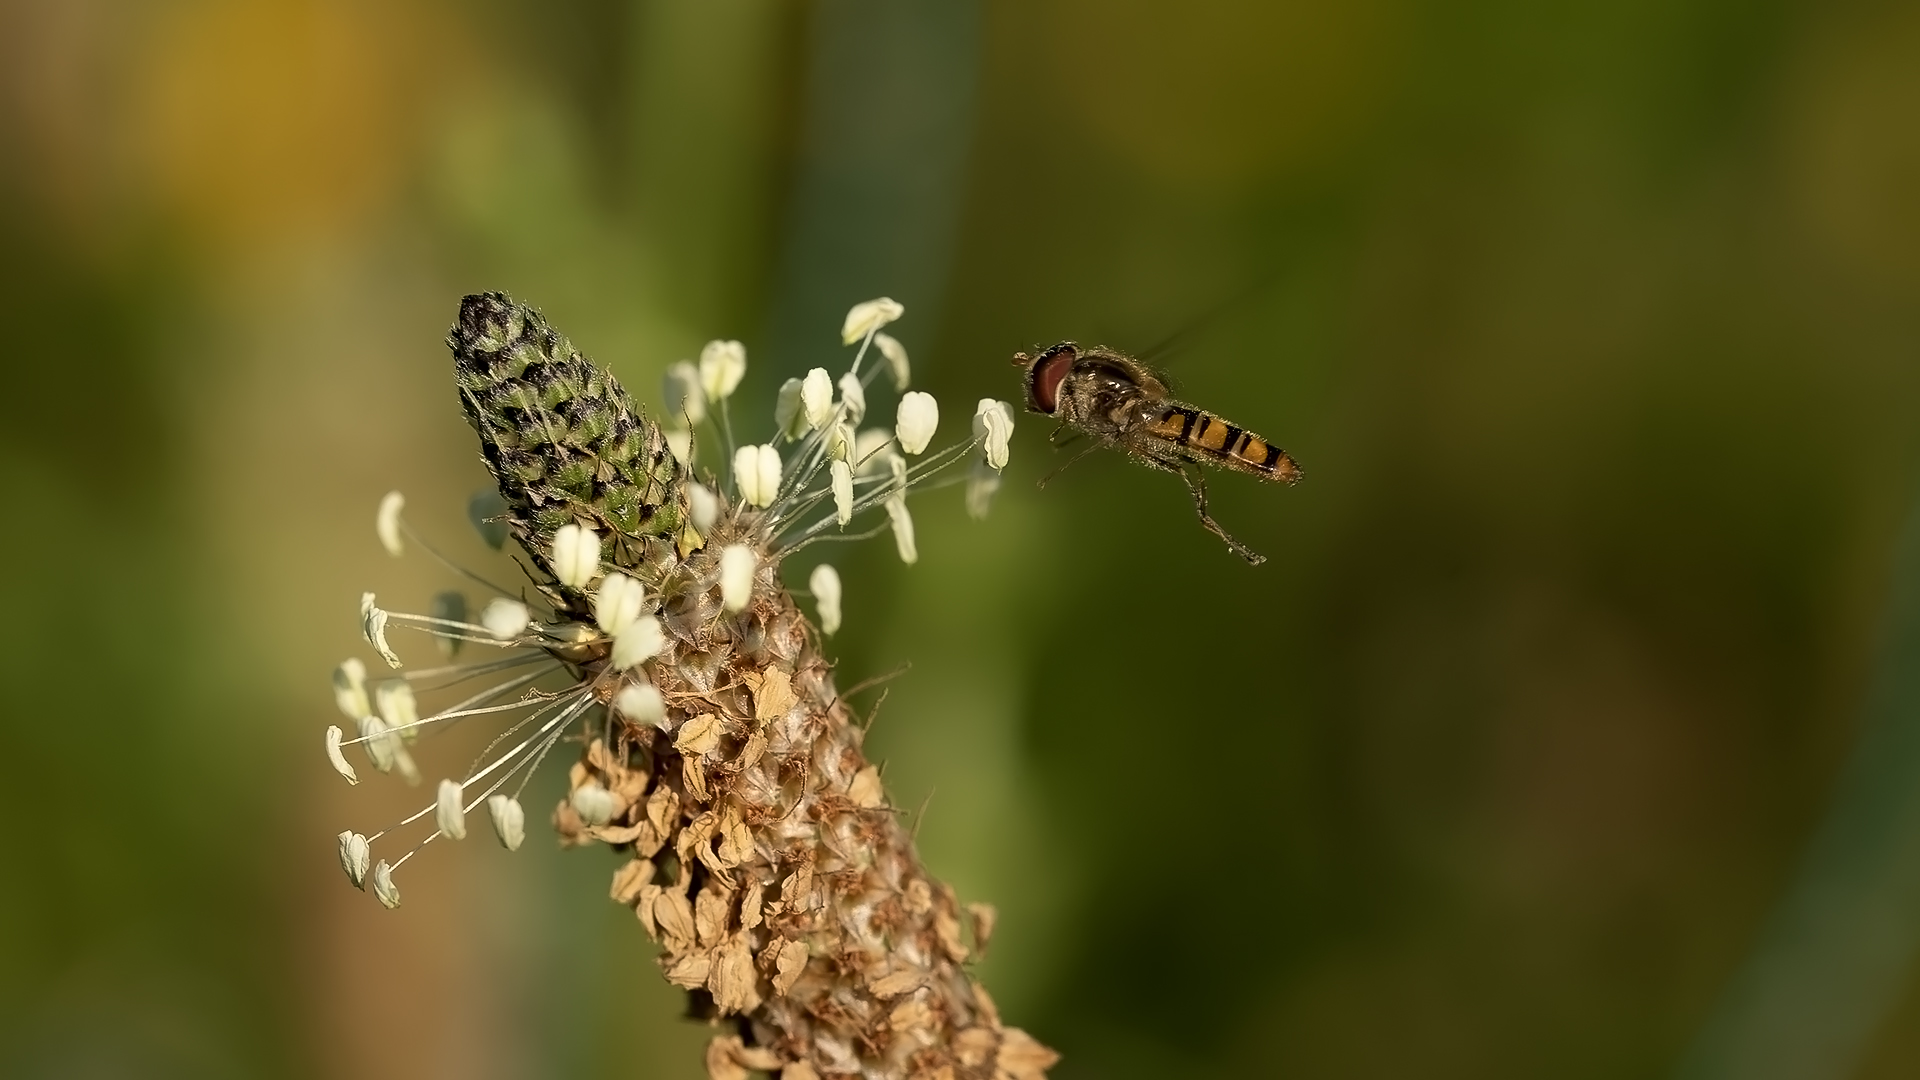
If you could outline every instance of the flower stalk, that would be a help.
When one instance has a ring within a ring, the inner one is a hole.
[[[466,297],[449,339],[461,398],[499,492],[487,524],[516,539],[532,565],[524,594],[496,597],[473,625],[460,618],[403,615],[363,601],[363,628],[379,655],[397,669],[389,627],[509,652],[471,667],[411,672],[374,689],[388,717],[359,716],[361,739],[329,728],[325,747],[338,772],[357,781],[341,749],[359,744],[382,771],[396,766],[420,727],[481,716],[512,721],[468,776],[438,782],[434,802],[396,828],[431,819],[435,830],[398,861],[368,865],[370,846],[392,831],[340,834],[340,860],[351,881],[397,907],[396,870],[430,841],[464,837],[467,814],[482,804],[502,845],[517,849],[525,828],[518,794],[556,741],[575,737],[582,749],[551,819],[563,845],[605,844],[627,855],[609,890],[661,947],[664,977],[689,992],[694,1012],[719,1026],[705,1060],[715,1080],[771,1070],[786,1080],[833,1077],[1040,1080],[1057,1055],[1002,1018],[967,966],[991,937],[992,908],[961,903],[918,859],[910,830],[862,748],[864,730],[837,688],[817,630],[779,578],[783,557],[882,505],[903,559],[915,559],[909,489],[978,449],[974,471],[1004,467],[1010,409],[987,400],[970,442],[922,456],[938,420],[931,396],[908,393],[892,434],[856,433],[872,378],[885,369],[906,385],[905,350],[879,330],[903,313],[890,299],[856,306],[843,331],[861,349],[838,388],[819,370],[783,396],[772,439],[733,450],[727,402],[747,368],[739,342],[719,342],[669,377],[670,413],[690,426],[676,436],[646,418],[609,373],[584,359],[534,311],[497,293]],[[413,680],[464,679],[483,669],[509,679],[424,717],[414,707]],[[695,476],[696,426],[718,412],[729,475]],[[827,633],[840,624],[840,577],[824,566],[809,581]],[[350,660],[335,677],[342,712],[369,709],[364,665]],[[376,520],[383,545],[398,552],[403,502],[391,497]],[[860,375],[860,360],[878,337],[887,363]]]

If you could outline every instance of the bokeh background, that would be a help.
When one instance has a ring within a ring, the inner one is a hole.
[[[1307,469],[1295,490],[1217,479],[1216,515],[1271,562],[1250,569],[1199,528],[1174,479],[1098,457],[1035,489],[1060,459],[1027,416],[993,517],[969,522],[955,490],[917,497],[921,562],[902,568],[887,541],[827,548],[848,583],[843,681],[900,667],[871,738],[899,803],[927,807],[919,837],[932,868],[1003,914],[984,977],[1007,1015],[1065,1053],[1058,1077],[1908,1077],[1920,1072],[1920,989],[1911,984],[1920,880],[1920,547],[1906,539],[1920,475],[1920,8],[1901,2],[1261,0],[566,0],[7,0],[0,4],[0,481],[7,497],[0,943],[0,1074],[23,1077],[697,1077],[706,1029],[683,1019],[632,916],[606,900],[607,852],[438,845],[407,867],[407,906],[389,913],[339,880],[333,833],[377,824],[418,796],[388,778],[348,791],[320,754],[331,666],[356,653],[360,590],[415,608],[450,580],[427,559],[388,560],[371,530],[379,496],[399,487],[419,528],[483,565],[462,508],[485,478],[453,395],[442,337],[463,292],[509,289],[656,404],[660,371],[716,336],[746,341],[752,367],[735,419],[764,417],[778,380],[832,359],[846,306],[885,293],[907,305],[897,332],[955,428],[982,395],[1018,399],[1010,353],[1070,337],[1139,352],[1176,337],[1165,361],[1185,396],[1272,437]]]

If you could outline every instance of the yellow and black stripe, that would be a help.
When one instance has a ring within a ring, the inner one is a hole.
[[[1226,467],[1289,482],[1298,478],[1299,470],[1285,452],[1262,438],[1215,415],[1192,407],[1174,405],[1165,407],[1148,429],[1150,434],[1178,445],[1195,456],[1209,458]]]

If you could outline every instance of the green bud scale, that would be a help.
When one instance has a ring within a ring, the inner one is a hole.
[[[686,518],[682,471],[657,425],[647,419],[610,372],[588,361],[535,310],[499,292],[466,296],[446,342],[453,352],[456,380],[467,417],[479,436],[483,458],[498,483],[512,534],[545,571],[554,533],[565,524],[581,524],[611,537],[614,562],[631,567],[642,560],[648,538],[673,538]]]

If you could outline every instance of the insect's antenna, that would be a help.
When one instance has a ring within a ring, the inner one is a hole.
[[[1095,442],[1089,445],[1071,458],[1065,463],[1043,477],[1038,482],[1038,486],[1043,489],[1048,482],[1073,464],[1086,457],[1090,454],[1101,448],[1101,443]]]

